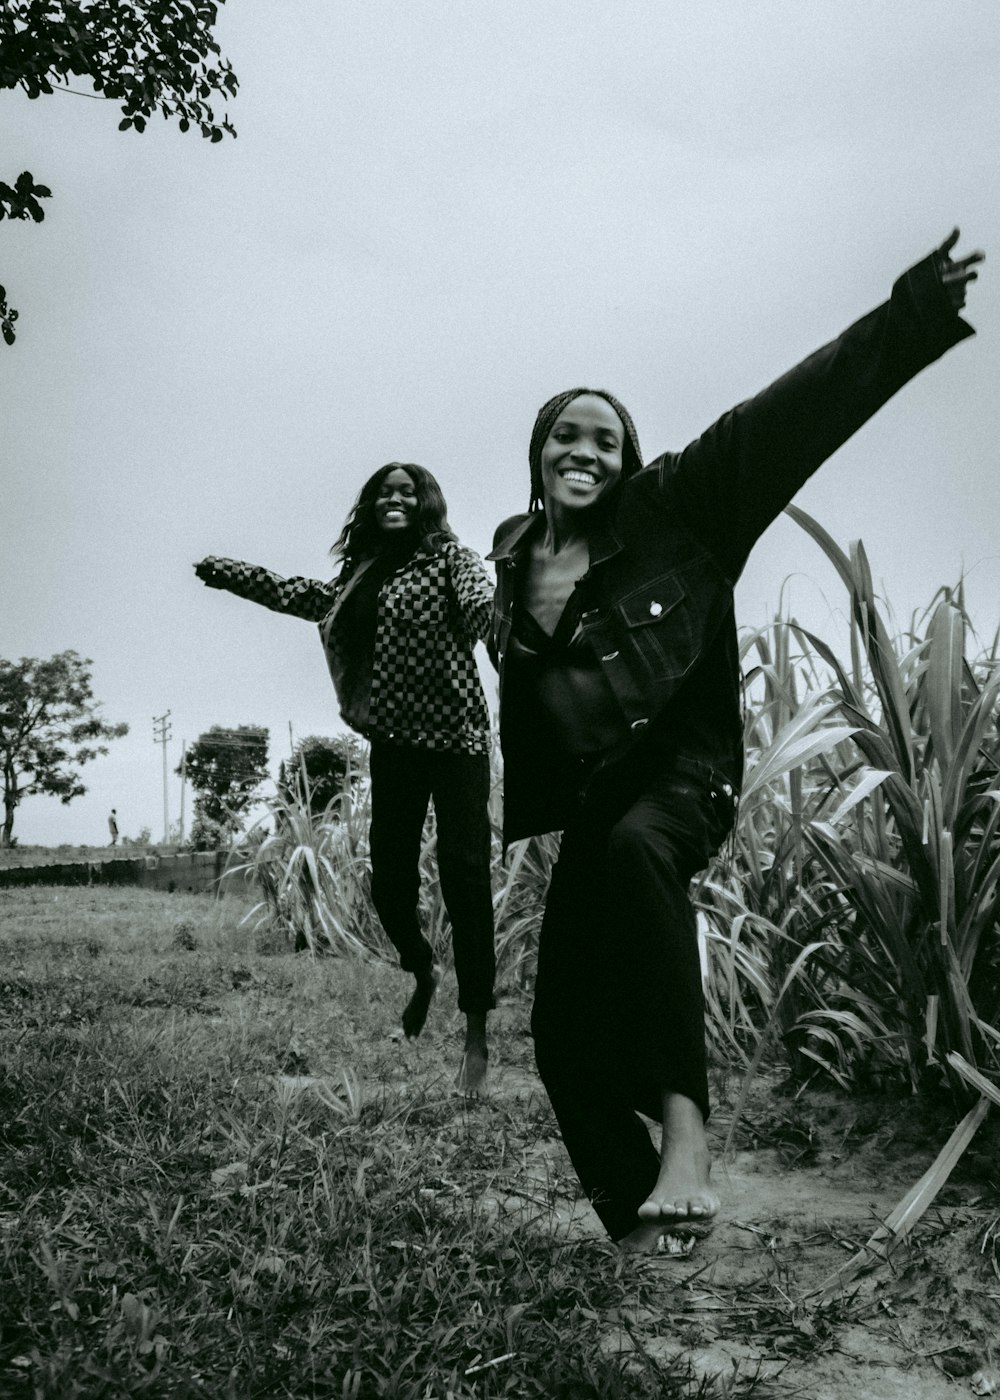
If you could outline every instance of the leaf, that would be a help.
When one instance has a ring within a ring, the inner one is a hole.
[[[935,611],[928,628],[928,664],[924,679],[931,733],[941,767],[951,766],[963,724],[962,701],[964,643],[964,624],[961,614],[946,600]]]
[[[828,826],[835,827],[845,815],[867,797],[887,779],[893,776],[890,770],[871,768],[865,771],[865,775],[856,785],[836,809],[827,819]]]
[[[946,1058],[948,1063],[951,1067],[962,1079],[983,1096],[981,1102],[988,1100],[1000,1107],[1000,1088],[971,1065],[960,1055],[956,1052],[950,1052]]]
[[[808,1296],[824,1302],[840,1291],[858,1275],[885,1261],[893,1248],[907,1236],[933,1202],[946,1182],[986,1116],[990,1104],[984,1096],[958,1124],[932,1165],[857,1253]],[[1000,1094],[991,1086],[996,1102],[1000,1103]],[[949,1062],[960,1057],[949,1054]]]

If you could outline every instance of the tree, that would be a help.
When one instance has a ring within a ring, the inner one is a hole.
[[[361,750],[359,741],[352,735],[343,734],[332,738],[313,735],[300,740],[287,763],[281,762],[277,789],[283,798],[308,807],[314,815],[322,814],[333,803],[358,783],[361,767]],[[332,814],[335,820],[338,814],[335,807]]]
[[[0,845],[10,846],[16,808],[25,797],[34,794],[58,796],[65,805],[86,791],[77,771],[80,765],[108,752],[107,740],[125,735],[129,731],[126,723],[109,724],[102,719],[91,688],[90,661],[69,650],[47,659],[23,658],[16,663],[0,658],[0,761],[3,779],[4,821]]]
[[[221,142],[224,134],[237,135],[227,118],[217,121],[211,102],[235,95],[239,83],[229,63],[222,59],[213,32],[222,0],[62,0],[6,0],[0,8],[0,88],[22,88],[31,99],[61,91],[119,102],[123,116],[118,129],[142,132],[154,111],[177,121],[182,133],[194,126],[211,142]],[[41,199],[52,197],[49,188],[36,183],[31,172],[22,172],[12,186],[0,181],[0,218],[44,220]],[[17,312],[7,304],[6,290],[0,286],[0,332],[8,345],[14,344]],[[74,79],[89,80],[94,92],[81,94],[69,84]]]
[[[225,843],[231,835],[242,828],[243,815],[258,797],[261,784],[268,778],[268,729],[255,726],[240,726],[236,728],[213,726],[188,749],[183,763],[176,771],[184,774],[196,792],[191,841],[196,848],[217,847]]]

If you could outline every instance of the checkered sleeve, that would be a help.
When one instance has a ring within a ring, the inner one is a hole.
[[[210,587],[219,588],[278,612],[319,623],[329,612],[335,595],[336,584],[296,576],[285,578],[262,567],[236,560],[209,556],[194,566],[197,576]]]
[[[485,639],[490,629],[494,589],[481,558],[473,550],[461,545],[456,545],[446,553],[449,586],[457,604],[463,627],[471,640]]]

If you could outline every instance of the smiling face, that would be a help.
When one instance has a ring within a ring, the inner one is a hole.
[[[403,467],[395,467],[382,479],[375,497],[373,508],[374,519],[380,531],[390,534],[404,531],[410,528],[415,521],[418,505],[417,489],[412,476]]]
[[[621,419],[606,399],[594,394],[581,394],[570,402],[555,421],[542,448],[540,460],[544,504],[547,515],[564,511],[577,512],[593,506],[611,490],[622,474],[625,431]]]

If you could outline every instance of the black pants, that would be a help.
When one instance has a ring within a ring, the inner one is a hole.
[[[494,1007],[493,988],[495,972],[494,931],[490,874],[491,834],[487,811],[490,782],[488,755],[430,751],[373,740],[370,759],[372,815],[370,834],[373,902],[386,933],[398,952],[402,969],[418,975],[430,968],[434,952],[421,931],[418,914],[420,850],[429,801],[433,799],[437,829],[437,858],[442,897],[451,922],[460,1011],[481,1014]]]
[[[687,893],[691,876],[706,866],[732,823],[733,800],[707,767],[701,776],[682,776],[668,769],[596,782],[564,833],[544,912],[532,1022],[536,1060],[570,1156],[582,1184],[612,1238],[620,1239],[637,1225],[637,1209],[654,1188],[660,1160],[637,1110],[660,1120],[664,1092],[685,1094],[708,1116],[703,997],[694,912]]]

